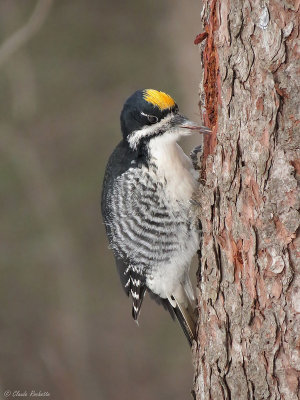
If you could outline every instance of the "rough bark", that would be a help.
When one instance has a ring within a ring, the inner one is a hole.
[[[280,0],[205,0],[202,17],[206,33],[199,38],[204,70],[200,107],[207,125],[213,128],[213,133],[205,139],[205,148],[202,163],[202,179],[198,196],[201,207],[199,213],[204,232],[198,277],[198,305],[199,309],[198,340],[193,349],[195,370],[194,391],[195,399],[298,399],[300,368],[300,301],[299,240],[296,235],[299,224],[299,198],[297,187],[300,172],[299,147],[299,66],[297,59],[299,52],[299,1]]]

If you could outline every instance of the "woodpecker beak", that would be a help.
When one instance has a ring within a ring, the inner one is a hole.
[[[184,132],[187,135],[191,135],[195,133],[199,133],[205,135],[205,134],[209,134],[211,133],[211,129],[210,129],[206,126],[199,125],[195,122],[191,121],[182,115],[178,114],[174,116],[174,125],[181,129],[186,130],[186,133]]]
[[[181,128],[186,129],[189,131],[189,134],[198,133],[203,134],[203,135],[211,133],[211,128],[210,130],[207,126],[199,125],[195,122],[191,121],[188,119],[184,117],[183,117],[184,119],[181,124]]]

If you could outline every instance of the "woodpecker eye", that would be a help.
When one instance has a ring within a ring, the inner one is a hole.
[[[147,115],[147,117],[148,121],[152,124],[158,122],[158,118],[155,116],[151,115]]]
[[[177,105],[176,105],[173,110],[173,113],[176,114],[179,112],[179,109]]]
[[[157,117],[153,115],[149,115],[144,113],[145,112],[141,112],[141,115],[147,118],[150,123],[153,124],[157,122],[158,122],[158,117]]]

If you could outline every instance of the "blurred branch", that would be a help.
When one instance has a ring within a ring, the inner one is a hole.
[[[31,58],[28,52],[28,46],[23,46],[15,53],[13,57],[9,58],[4,67],[6,75],[7,74],[9,86],[11,91],[11,115],[15,121],[25,121],[30,119],[36,113],[38,102],[37,95],[38,95],[36,82],[35,69]],[[1,29],[8,39],[16,29],[16,27],[24,25],[24,20],[21,3],[13,0],[8,3],[0,5],[0,19]],[[8,96],[5,97],[8,101]]]
[[[36,5],[30,18],[27,23],[10,37],[4,41],[0,48],[0,69],[6,61],[27,42],[36,34],[43,24],[48,14],[52,4],[54,0],[39,0]]]

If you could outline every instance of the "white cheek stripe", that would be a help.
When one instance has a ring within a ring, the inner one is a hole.
[[[136,150],[138,144],[143,137],[151,136],[162,128],[166,128],[170,121],[174,118],[174,114],[172,113],[163,118],[160,122],[153,124],[155,125],[146,126],[139,130],[134,131],[129,135],[128,140],[129,144],[132,149]]]

